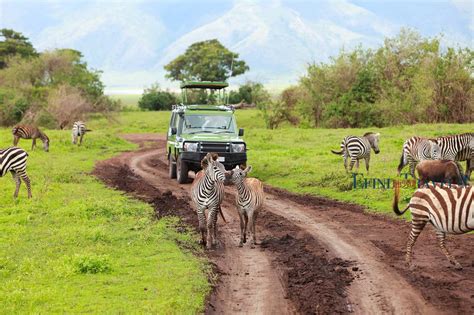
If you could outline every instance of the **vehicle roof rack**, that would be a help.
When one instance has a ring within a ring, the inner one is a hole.
[[[227,87],[230,85],[226,82],[212,81],[186,81],[180,84],[181,89],[188,88],[193,88],[210,89],[214,89],[219,90]]]

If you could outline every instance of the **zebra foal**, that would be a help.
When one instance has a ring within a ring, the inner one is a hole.
[[[438,184],[434,185],[430,184],[416,190],[408,205],[404,210],[400,211],[398,206],[400,182],[396,182],[394,187],[395,191],[392,208],[395,213],[400,216],[410,208],[412,217],[411,228],[407,244],[405,261],[410,267],[412,259],[412,249],[419,235],[429,221],[435,228],[439,246],[442,252],[457,269],[462,269],[462,267],[448,250],[445,245],[446,234],[463,234],[474,230],[474,190],[472,186],[463,186],[453,185],[449,186]]]
[[[31,193],[31,189],[30,180],[26,172],[26,164],[28,155],[26,151],[20,148],[15,147],[11,147],[0,151],[0,177],[2,177],[9,171],[10,171],[16,184],[16,188],[14,194],[14,198],[17,198],[19,190],[21,183],[21,178],[25,182],[28,192],[28,198],[32,197]]]
[[[231,179],[237,188],[238,193],[236,197],[236,203],[240,219],[240,241],[239,245],[241,248],[246,241],[247,228],[248,224],[250,228],[251,238],[250,248],[254,248],[256,243],[255,225],[258,214],[263,205],[265,197],[262,182],[255,178],[246,178],[247,175],[252,169],[251,165],[244,169],[242,169],[238,166],[231,171]]]
[[[356,169],[359,170],[359,160],[364,159],[365,161],[367,173],[369,173],[370,152],[372,147],[376,155],[380,152],[379,145],[379,141],[380,133],[367,132],[362,137],[354,136],[346,136],[343,140],[340,146],[342,150],[338,151],[332,150],[330,151],[335,154],[342,155],[344,160],[344,165],[346,172],[352,171],[354,165],[356,162]],[[347,162],[350,158],[350,164],[348,169]]]
[[[72,128],[72,140],[73,144],[76,144],[79,137],[79,145],[81,145],[83,140],[83,138],[86,132],[93,131],[91,130],[86,128],[86,126],[84,122],[80,121],[75,121]]]
[[[198,214],[199,227],[201,234],[201,242],[209,249],[217,244],[217,212],[220,211],[220,206],[224,197],[224,189],[225,171],[223,165],[216,159],[218,158],[217,154],[208,153],[204,158],[201,163],[203,167],[202,175],[196,177],[191,187],[191,198]],[[205,214],[206,208],[208,210],[207,221]]]
[[[20,138],[27,139],[32,139],[32,146],[31,148],[33,151],[36,146],[36,139],[40,139],[43,143],[43,147],[44,151],[49,152],[49,145],[50,141],[47,135],[43,132],[37,127],[28,125],[18,125],[12,128],[12,133],[14,138],[13,141],[13,146],[17,146]]]

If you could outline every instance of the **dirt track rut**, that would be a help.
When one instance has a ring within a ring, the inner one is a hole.
[[[465,268],[461,273],[449,267],[437,248],[432,231],[424,231],[415,250],[415,271],[409,271],[404,268],[402,251],[408,232],[408,225],[402,221],[364,213],[360,207],[317,197],[298,196],[267,186],[267,198],[264,212],[257,228],[258,238],[271,244],[253,250],[247,247],[238,248],[239,220],[233,204],[235,191],[234,187],[227,187],[223,210],[228,223],[218,222],[220,246],[209,254],[220,273],[219,282],[209,301],[207,313],[241,313],[276,314],[301,312],[306,313],[324,313],[328,311],[351,312],[362,314],[397,313],[472,313],[474,309],[474,259],[472,235],[458,236],[454,242],[448,244]],[[165,156],[165,139],[161,136],[152,134],[123,136],[128,140],[141,144],[142,150],[125,153],[114,159],[104,162],[127,166],[144,181],[162,191],[171,190],[177,197],[188,200],[189,185],[178,185],[175,180],[168,179]],[[322,291],[300,280],[294,281],[292,277],[303,277],[309,268],[320,285],[331,288]],[[307,301],[309,297],[332,300],[337,297],[338,308],[330,301],[314,306],[318,301]],[[284,243],[292,244],[292,249],[286,256]],[[315,294],[303,295],[305,288],[313,288]],[[324,275],[317,274],[325,264],[329,265]],[[332,288],[332,279],[343,284]],[[349,273],[353,279],[349,287],[347,277]],[[323,264],[317,268],[312,268],[316,261]],[[272,247],[275,242],[280,246],[279,250]]]

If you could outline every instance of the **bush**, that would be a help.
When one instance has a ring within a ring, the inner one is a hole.
[[[108,257],[103,255],[76,255],[72,260],[75,272],[81,274],[88,274],[107,273],[111,271],[110,263]]]
[[[139,107],[144,110],[171,110],[172,105],[177,103],[177,99],[176,95],[167,90],[165,91],[160,89],[158,85],[155,85],[150,88],[146,89],[138,102]]]
[[[248,81],[244,84],[240,85],[238,91],[230,91],[229,96],[229,103],[232,104],[245,103],[251,105],[257,106],[258,107],[266,102],[270,101],[270,95],[264,87],[262,83],[255,82],[251,81]]]

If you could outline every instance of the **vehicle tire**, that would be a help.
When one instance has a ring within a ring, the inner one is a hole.
[[[184,161],[182,161],[181,156],[178,156],[178,158],[176,164],[177,180],[179,184],[182,184],[187,183],[188,179],[188,166],[186,162]]]
[[[172,179],[176,178],[177,176],[176,167],[176,163],[173,162],[173,157],[170,153],[168,160],[169,174],[169,178]]]

